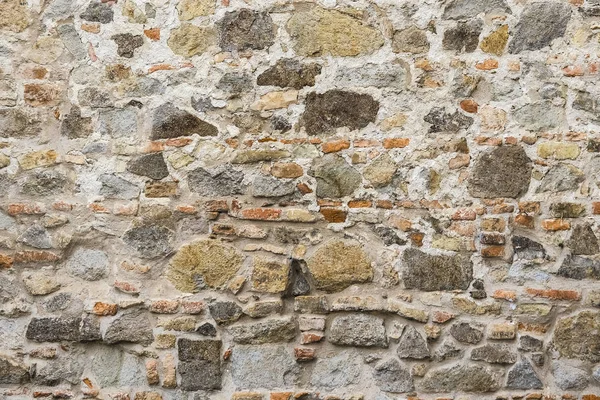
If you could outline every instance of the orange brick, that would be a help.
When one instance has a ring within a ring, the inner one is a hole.
[[[150,74],[157,71],[174,70],[177,68],[172,65],[168,64],[156,64],[149,67],[148,72]]]
[[[600,215],[600,202],[593,202],[592,205],[592,211],[594,215]]]
[[[481,248],[481,253],[482,257],[489,258],[503,257],[505,252],[505,250],[504,246],[489,246]]]
[[[303,332],[301,338],[300,343],[303,344],[309,344],[319,342],[324,339],[324,335],[320,333],[317,333]]]
[[[527,288],[526,291],[528,294],[534,297],[541,297],[556,300],[560,300],[579,301],[581,298],[581,293],[576,291],[570,290],[544,289]]]
[[[6,269],[11,268],[14,262],[14,258],[12,256],[5,254],[0,254],[0,268],[4,268]]]
[[[315,349],[311,348],[294,348],[294,354],[297,361],[302,362],[314,360],[316,352]]]
[[[388,149],[399,148],[403,148],[409,145],[410,139],[406,138],[386,138],[388,139],[384,139],[383,144],[384,148]]]
[[[88,207],[89,209],[96,213],[110,213],[110,210],[102,204],[100,203],[92,203],[88,205]]]
[[[126,293],[133,294],[137,294],[141,290],[134,285],[128,282],[120,281],[115,281],[114,283],[114,287],[120,291]]]
[[[498,68],[498,61],[494,59],[488,59],[476,64],[476,69],[482,70],[484,71],[493,70]]]
[[[47,251],[32,251],[26,250],[18,252],[14,255],[14,259],[15,263],[42,263],[58,261],[60,258],[60,256],[54,253]]]
[[[542,221],[541,225],[544,230],[551,231],[569,230],[570,228],[570,222],[565,220],[559,219],[547,219]]]
[[[460,102],[460,106],[465,112],[472,113],[477,113],[478,109],[478,103],[473,100],[469,99],[465,99]]]
[[[348,207],[351,208],[367,208],[372,206],[372,202],[368,200],[352,200],[348,202]]]
[[[388,221],[389,225],[395,228],[399,229],[404,232],[409,232],[412,228],[412,223],[411,221],[396,214],[394,214],[389,216]]]
[[[204,208],[206,211],[213,212],[226,212],[229,210],[229,206],[226,200],[209,200],[204,203]]]
[[[515,224],[526,228],[533,229],[534,227],[534,219],[533,217],[526,214],[521,213],[516,215],[514,220]]]
[[[144,35],[150,39],[154,41],[156,41],[160,40],[161,32],[160,33],[160,28],[153,28],[145,30],[144,31]]]
[[[496,290],[495,290],[491,297],[497,299],[510,301],[511,302],[516,301],[517,297],[517,293],[515,291],[511,290],[498,289]]]
[[[291,392],[274,392],[270,393],[270,400],[289,400],[293,393]]]
[[[531,202],[523,201],[525,202],[520,202],[518,203],[519,209],[520,212],[525,213],[531,213],[536,214],[536,215],[540,213],[540,202]]]
[[[350,147],[350,142],[347,140],[337,140],[328,142],[322,144],[322,151],[325,153],[339,152],[339,151],[347,149]]]
[[[510,136],[509,137],[505,137],[504,142],[509,145],[514,145],[518,144],[518,139],[516,137]]]
[[[514,205],[506,203],[502,203],[494,206],[493,205],[492,212],[494,214],[498,214],[513,213],[514,211]]]
[[[116,315],[118,309],[118,305],[116,304],[100,302],[96,302],[92,310],[92,313],[96,315],[103,316],[112,316]]]
[[[297,183],[297,188],[302,194],[306,194],[314,192],[313,191],[307,184],[303,183],[299,183],[298,185]]]
[[[378,208],[389,209],[393,209],[393,202],[389,200],[377,200],[376,203],[376,207]]]
[[[582,400],[600,400],[600,396],[599,396],[592,394],[582,395]]]
[[[85,23],[81,25],[81,29],[86,32],[95,34],[100,32],[100,25],[98,24],[89,24]]]
[[[347,214],[346,211],[340,209],[330,208],[322,208],[321,207],[320,212],[323,216],[325,220],[331,223],[341,223],[345,222]]]
[[[413,245],[420,247],[423,245],[424,234],[420,232],[412,232],[409,236],[410,239]]]
[[[10,215],[38,215],[45,214],[45,211],[43,205],[31,203],[32,204],[20,203],[13,203],[8,205],[7,212]]]
[[[190,205],[181,205],[176,207],[176,211],[180,213],[191,215],[195,214],[199,211],[194,206]]]
[[[52,204],[52,208],[55,210],[60,211],[71,211],[74,207],[74,205],[70,203],[60,201]]]
[[[243,219],[256,220],[263,220],[267,221],[278,220],[281,216],[282,211],[280,209],[262,208],[253,208],[251,209],[245,209],[241,211],[241,215]]]
[[[451,220],[466,220],[470,221],[475,220],[477,215],[474,209],[464,208],[463,209],[459,209],[455,211],[451,218],[453,219]]]

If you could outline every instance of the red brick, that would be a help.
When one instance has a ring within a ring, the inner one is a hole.
[[[92,313],[96,315],[103,316],[112,316],[116,315],[118,309],[118,305],[116,304],[110,303],[96,302],[92,310]]]
[[[542,221],[541,225],[544,230],[551,231],[569,230],[570,228],[570,222],[565,220],[559,219],[547,219]]]
[[[204,203],[204,208],[206,211],[215,212],[228,212],[229,210],[229,206],[226,200],[209,200]]]
[[[309,344],[319,342],[324,339],[324,335],[319,333],[303,332],[301,338],[300,343],[303,344]]]
[[[494,59],[488,59],[481,62],[477,63],[475,67],[477,69],[485,71],[497,69],[498,67],[498,61]]]
[[[372,206],[372,202],[368,200],[352,200],[348,202],[348,207],[351,208],[367,208]]]
[[[203,311],[205,306],[204,302],[200,301],[183,300],[181,303],[182,313],[194,315],[201,314]]]
[[[435,311],[432,317],[432,321],[436,323],[441,324],[445,323],[449,321],[455,317],[455,315],[451,313],[443,311]]]
[[[517,295],[515,291],[511,290],[498,289],[496,290],[495,290],[491,297],[496,299],[505,300],[512,302],[516,300],[517,299]]]
[[[323,216],[325,220],[331,223],[341,223],[345,222],[347,214],[346,211],[340,209],[330,208],[322,208],[321,207],[320,212]]]
[[[453,221],[454,220],[465,220],[470,221],[475,220],[477,215],[474,209],[464,208],[456,210],[452,216]]]
[[[132,294],[138,294],[141,290],[134,285],[128,282],[120,281],[115,281],[114,283],[114,287],[120,291],[125,293]]]
[[[592,205],[592,211],[594,215],[600,215],[600,202],[593,202]]]
[[[322,151],[325,153],[339,152],[339,151],[347,149],[350,147],[350,142],[347,140],[337,140],[328,142],[322,144]]]
[[[492,258],[503,257],[505,252],[505,250],[504,246],[488,246],[481,249],[481,253],[482,257],[487,258]]]
[[[295,348],[294,351],[294,355],[297,361],[301,362],[312,361],[315,357],[316,352],[315,349],[311,348]]]
[[[39,250],[26,250],[15,253],[14,258],[15,263],[40,263],[51,262],[60,260],[61,257],[58,255],[49,251]]]
[[[293,392],[273,392],[271,393],[270,394],[270,400],[289,400],[290,398],[293,394]]]
[[[149,310],[154,313],[165,314],[173,314],[177,313],[179,306],[179,300],[157,300],[152,302],[150,305]]]
[[[8,205],[7,212],[10,215],[40,215],[45,214],[44,206],[40,204],[30,203],[13,203]]]
[[[245,209],[241,211],[241,215],[243,219],[254,220],[261,220],[270,221],[277,220],[281,217],[281,213],[282,213],[281,209],[259,208],[254,208],[250,209]]]

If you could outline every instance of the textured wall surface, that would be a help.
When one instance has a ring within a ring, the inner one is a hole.
[[[458,399],[600,400],[600,135],[599,41],[600,1],[596,0],[117,0],[0,0],[0,399],[92,398],[122,400],[331,400]]]

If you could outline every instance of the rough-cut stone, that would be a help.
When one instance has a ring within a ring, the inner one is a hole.
[[[154,337],[151,323],[147,314],[141,309],[135,309],[126,311],[111,322],[106,329],[103,338],[104,342],[110,344],[123,342],[138,343],[145,345],[152,343]]]
[[[43,271],[28,272],[24,272],[22,276],[23,282],[28,292],[35,296],[46,295],[56,291],[62,286],[54,277],[55,273],[53,271],[41,270]]]
[[[102,24],[106,24],[113,21],[114,13],[111,5],[103,2],[97,1],[91,1],[88,6],[85,10],[80,16],[82,19],[91,22],[98,22]]]
[[[569,21],[571,17],[571,9],[567,4],[557,3],[549,3],[538,1],[527,5],[523,11],[514,32],[512,41],[509,46],[509,53],[516,54],[528,50],[538,50],[550,45],[554,40],[564,35]]]
[[[510,369],[508,373],[506,386],[508,389],[521,390],[542,389],[543,385],[531,364],[526,359],[522,359]]]
[[[197,134],[202,137],[209,136],[216,136],[219,130],[213,125],[202,120],[186,111],[180,109],[168,103],[158,107],[154,112],[152,123],[151,139],[166,139]]]
[[[196,292],[206,287],[215,288],[220,288],[234,277],[241,265],[242,260],[242,256],[235,248],[223,245],[216,241],[208,240],[201,240],[182,247],[172,259],[167,273],[167,277],[178,290],[185,292]]]
[[[122,57],[129,58],[133,58],[135,50],[143,45],[143,37],[140,35],[133,35],[130,33],[126,33],[122,34],[118,34],[111,37],[111,38],[118,46],[117,50],[117,54]]]
[[[259,175],[254,180],[252,186],[252,193],[254,197],[280,197],[293,194],[295,191],[296,187],[293,181],[284,181],[271,176]]]
[[[589,279],[600,280],[600,261],[586,257],[567,255],[562,262],[556,273],[559,276],[578,280]]]
[[[504,52],[507,43],[509,38],[509,30],[508,25],[503,25],[482,40],[480,46],[481,50],[487,53],[493,54],[497,56],[501,56]]]
[[[82,138],[87,137],[91,134],[93,130],[91,117],[82,117],[80,111],[79,107],[73,106],[70,111],[65,117],[62,122],[61,129],[61,134],[71,139]]]
[[[562,357],[580,359],[596,363],[600,361],[600,348],[597,343],[600,343],[600,313],[591,311],[583,311],[573,316],[559,319],[554,332],[553,345]]]
[[[373,269],[370,261],[361,247],[354,243],[346,243],[342,241],[331,241],[318,248],[311,258],[308,259],[307,264],[309,270],[315,281],[317,289],[333,292],[340,291],[353,284],[358,283],[362,283],[371,281],[373,276]]]
[[[319,7],[314,7],[309,10],[294,13],[286,25],[287,30],[293,41],[294,50],[298,55],[311,57],[326,56],[339,56],[346,57],[372,53],[381,47],[384,43],[383,37],[380,31],[362,22],[357,18],[336,10],[330,10]]]
[[[559,192],[575,190],[579,187],[579,184],[585,180],[585,175],[580,169],[570,164],[560,163],[550,168],[541,181],[536,191],[537,193],[554,192]]]
[[[137,198],[139,196],[140,190],[136,185],[122,178],[112,174],[103,174],[98,177],[99,182],[101,183],[100,194],[108,198],[126,200]]]
[[[83,320],[79,317],[45,317],[43,318],[33,318],[27,327],[26,334],[27,339],[39,342],[79,341],[80,337],[80,326]]]
[[[442,44],[444,50],[450,50],[460,52],[472,53],[476,50],[479,44],[479,37],[482,31],[483,27],[482,21],[477,19],[467,22],[458,22],[456,26],[448,29],[444,33]]]
[[[542,101],[540,102],[527,104],[519,108],[513,112],[514,119],[525,129],[532,131],[544,131],[558,129],[564,124],[565,118],[565,112],[564,108],[554,105],[549,101]]]
[[[219,45],[225,51],[261,50],[270,47],[274,42],[276,27],[273,23],[271,16],[268,13],[255,11],[248,9],[242,9],[234,11],[227,12],[223,18],[218,22],[219,30]]]
[[[309,135],[329,134],[334,133],[337,128],[346,127],[352,130],[360,129],[365,127],[370,123],[375,123],[379,109],[379,102],[369,95],[340,90],[331,90],[321,94],[314,92],[309,93],[306,98],[306,108],[304,113],[301,118],[301,124],[305,127],[306,131]]]
[[[232,323],[238,320],[243,315],[243,311],[241,307],[236,303],[231,301],[217,301],[209,304],[209,309],[211,317],[213,318],[218,325],[224,325]]]
[[[259,344],[285,342],[292,340],[296,336],[297,324],[292,318],[283,318],[281,319],[275,319],[267,320],[255,323],[249,323],[233,326],[228,329],[235,342],[242,344]]]
[[[523,148],[519,146],[501,146],[489,152],[481,154],[475,162],[469,181],[469,191],[473,197],[486,197],[490,198],[501,197],[517,198],[526,193],[529,187],[532,171],[531,161],[527,156]]]
[[[588,384],[588,374],[585,370],[568,365],[563,362],[554,362],[552,365],[552,373],[555,382],[558,387],[563,390],[580,390],[585,388]]]
[[[314,161],[312,167],[309,172],[309,175],[314,176],[317,181],[316,193],[318,197],[327,198],[338,198],[351,195],[360,185],[362,181],[362,177],[358,171],[347,163],[342,157],[330,154],[320,158]]]
[[[439,255],[431,255],[413,248],[406,249],[403,256],[404,270],[402,276],[405,287],[411,289],[418,289],[427,291],[450,290],[466,290],[471,282],[473,275],[473,270],[471,261],[465,255],[455,255],[451,256]]]
[[[284,263],[276,260],[255,257],[254,259],[251,280],[253,290],[266,293],[279,293],[285,291],[288,285],[288,281],[290,273],[290,267],[288,263]]]
[[[122,238],[125,243],[137,251],[138,255],[143,258],[156,258],[168,254],[172,249],[171,244],[173,233],[170,229],[164,226],[148,223],[144,223],[139,225],[135,225],[126,231]]]
[[[352,351],[344,351],[332,356],[324,358],[319,358],[316,363],[312,372],[310,383],[315,387],[332,390],[352,384],[355,384],[360,375],[360,370],[361,364],[356,353]]]
[[[157,152],[138,157],[130,161],[127,166],[127,170],[132,173],[138,175],[145,176],[152,179],[159,180],[169,176],[169,172],[162,153]]]
[[[595,234],[590,224],[579,224],[574,226],[573,230],[570,237],[566,242],[566,245],[571,249],[571,253],[575,255],[594,255],[600,253],[600,247],[598,243],[598,239]]]
[[[100,250],[82,248],[78,248],[69,258],[67,261],[66,266],[67,271],[72,275],[79,278],[90,281],[97,281],[108,275],[109,269],[109,259],[107,254]]]
[[[504,0],[453,0],[447,4],[444,10],[443,18],[448,19],[462,20],[474,18],[483,13],[485,14],[492,13],[506,13],[510,14],[511,10]]]
[[[216,6],[214,1],[210,0],[183,0],[178,3],[177,8],[179,15],[179,19],[183,21],[191,20],[197,17],[203,16],[207,16],[211,15],[215,12]]]
[[[340,87],[348,88],[361,87],[371,87],[395,89],[406,89],[408,72],[404,66],[400,64],[367,64],[360,67],[350,68],[340,68],[334,78]]]
[[[37,224],[33,224],[28,228],[19,236],[18,241],[30,246],[40,249],[49,249],[53,247],[51,238],[48,231],[42,226]]]
[[[55,170],[43,170],[41,171],[36,171],[27,177],[21,188],[21,192],[28,195],[37,196],[46,196],[59,194],[65,191],[68,181],[66,176]]]
[[[499,389],[501,385],[501,378],[504,373],[500,370],[474,364],[470,365],[458,364],[457,365],[432,369],[426,373],[424,377],[417,383],[417,389],[426,393],[449,392],[458,391],[467,392],[482,393],[495,391]]]
[[[385,348],[388,346],[384,323],[383,319],[378,317],[359,314],[335,317],[332,321],[328,338],[331,343],[339,345],[357,346],[364,347],[381,347]]]
[[[425,30],[420,29],[415,26],[411,26],[409,27],[395,32],[392,39],[392,50],[397,53],[412,53],[414,54],[425,53],[429,51],[430,45]]]
[[[190,23],[184,23],[179,28],[173,29],[167,42],[168,46],[175,54],[188,58],[201,54],[207,51],[212,46],[217,44],[217,33],[215,29],[211,27],[203,27],[194,25]]]
[[[484,328],[482,325],[467,323],[469,322],[456,322],[450,329],[450,334],[457,340],[462,343],[472,344],[476,344],[480,342],[483,338],[484,334]]]
[[[369,181],[376,188],[382,187],[390,184],[397,170],[397,165],[387,153],[384,154],[376,159],[363,170],[363,177]]]
[[[21,32],[27,28],[30,24],[29,15],[27,4],[19,0],[7,0],[0,3],[0,30],[7,30],[15,32]]]
[[[220,355],[222,344],[221,340],[192,340],[181,338],[177,341],[179,361],[178,370],[181,380],[181,388],[186,391],[209,390],[221,389],[222,374],[221,369]]]
[[[430,357],[429,349],[426,341],[420,333],[412,325],[408,325],[405,329],[400,339],[397,350],[398,356],[402,359],[426,359]]]
[[[373,377],[378,387],[383,391],[394,393],[401,393],[412,392],[414,388],[413,378],[409,369],[401,364],[396,358],[391,358],[378,363],[374,368]]]
[[[285,388],[293,386],[299,373],[299,369],[292,354],[291,349],[287,349],[283,346],[268,345],[264,346],[245,346],[236,346],[233,350],[231,360],[231,373],[233,382],[238,389],[242,390],[247,389],[262,388],[266,389]]]
[[[297,60],[293,59],[281,59],[275,64],[260,74],[257,78],[257,84],[260,86],[276,86],[286,88],[301,89],[306,86],[314,86],[316,77],[321,73],[321,65],[314,63],[308,63],[304,64]]]
[[[4,355],[0,355],[0,384],[9,385],[16,385],[28,383],[30,379],[29,368],[24,364],[14,359],[8,357]]]
[[[497,364],[514,364],[517,360],[517,353],[513,351],[510,346],[503,344],[487,344],[478,348],[474,348],[471,352],[471,360],[482,361]]]
[[[191,171],[188,175],[188,183],[190,190],[197,193],[202,196],[212,197],[215,196],[230,196],[243,193],[245,187],[243,184],[244,172],[224,166],[211,170],[201,168]]]
[[[25,137],[37,135],[41,129],[41,121],[39,115],[32,110],[17,108],[0,108],[0,124],[3,128],[0,132],[0,137],[6,138],[9,137]]]
[[[473,119],[462,114],[459,111],[449,112],[444,108],[438,107],[434,107],[430,111],[423,119],[427,123],[431,124],[429,131],[431,133],[443,132],[448,133],[457,133],[463,129],[467,129],[473,124]]]

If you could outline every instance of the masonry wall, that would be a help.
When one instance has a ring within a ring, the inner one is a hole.
[[[600,91],[598,87],[600,10],[599,0],[312,0],[0,0],[0,399],[89,398],[124,400],[330,400],[457,399],[600,400],[600,249],[598,239],[600,208]]]

